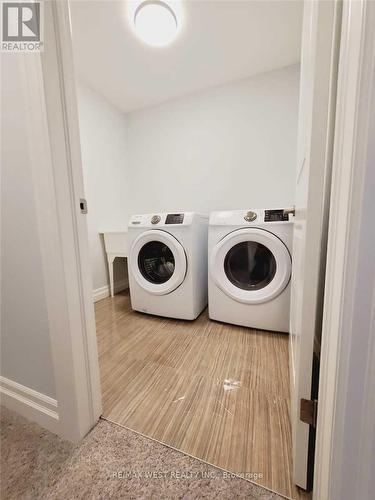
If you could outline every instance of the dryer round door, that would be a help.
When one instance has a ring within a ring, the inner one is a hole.
[[[257,228],[247,228],[233,231],[224,237],[213,249],[210,260],[210,271],[211,277],[219,288],[226,294],[236,301],[249,304],[256,304],[268,301],[276,297],[285,289],[289,282],[291,274],[291,259],[288,249],[281,240],[269,231]]]
[[[183,281],[185,277],[187,269],[187,262],[185,253],[183,248],[177,239],[167,232],[160,230],[149,230],[140,235],[132,244],[129,257],[129,263],[133,276],[141,287],[150,293],[157,295],[162,295],[167,294],[175,290]]]

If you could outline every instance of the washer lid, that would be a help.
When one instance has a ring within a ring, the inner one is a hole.
[[[141,234],[133,243],[130,250],[129,259],[129,264],[133,275],[137,282],[145,290],[156,295],[162,295],[167,294],[175,290],[183,281],[185,277],[187,269],[187,262],[185,253],[183,247],[176,238],[166,231],[160,230],[150,230]]]
[[[213,249],[210,259],[210,269],[211,277],[219,288],[234,300],[245,303],[254,304],[265,302],[274,298],[282,292],[289,282],[291,274],[291,258],[288,250],[284,243],[272,233],[266,230],[258,228],[245,228],[233,231],[224,237]]]

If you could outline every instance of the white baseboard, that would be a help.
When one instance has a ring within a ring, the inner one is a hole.
[[[0,376],[0,386],[1,404],[28,419],[35,422],[53,432],[58,434],[59,425],[58,404],[56,400],[44,394],[38,392],[32,389],[7,378]]]
[[[93,290],[93,301],[96,302],[110,296],[110,288],[108,284],[104,286]],[[114,283],[114,289],[115,293],[117,293],[128,288],[129,286],[128,281],[129,280],[125,279]]]

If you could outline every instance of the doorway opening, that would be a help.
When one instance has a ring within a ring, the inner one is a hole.
[[[220,309],[229,317],[217,321],[205,310],[193,321],[170,314],[154,312],[152,308],[162,294],[150,294],[142,310],[132,296],[131,250],[129,221],[144,214],[150,214],[150,227],[155,216],[160,230],[174,237],[175,218],[167,231],[168,219],[192,212],[206,214],[242,210],[246,224],[255,223],[248,214],[262,211],[263,224],[277,224],[265,212],[280,212],[294,204],[302,21],[302,2],[181,2],[181,28],[168,46],[155,48],[141,42],[133,30],[133,19],[125,2],[75,1],[70,4],[84,178],[88,209],[87,216],[91,259],[104,418],[291,498],[308,496],[294,485],[293,476],[288,326],[262,326],[267,314],[250,313],[239,323],[237,309],[245,304],[257,308],[281,298],[290,287],[290,270],[281,274],[279,252],[290,268],[291,236],[282,241],[273,233],[275,248],[255,239],[244,240],[229,249],[223,261],[223,276],[238,292],[238,298]],[[140,277],[150,288],[168,286],[180,271],[180,283],[162,296],[182,293],[193,264],[186,246],[182,250],[186,256],[186,271],[181,273],[174,251],[164,242],[152,239],[140,247],[135,266]],[[268,317],[282,317],[282,324],[289,324],[288,307],[277,306]],[[273,296],[262,293],[275,286]],[[250,295],[258,297],[254,304],[246,298]]]

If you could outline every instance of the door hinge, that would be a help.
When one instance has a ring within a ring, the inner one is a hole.
[[[87,206],[87,202],[86,199],[81,198],[80,201],[80,210],[82,214],[87,214],[88,212]]]
[[[317,415],[318,401],[314,399],[315,400],[308,400],[302,398],[300,401],[300,419],[301,421],[310,425],[315,428],[317,423]]]

